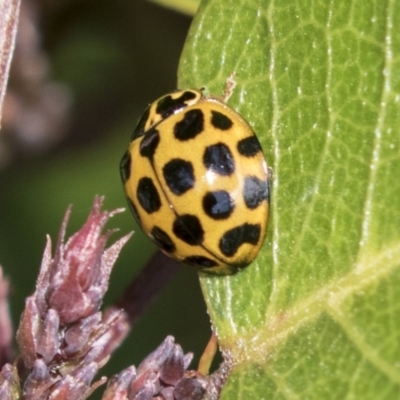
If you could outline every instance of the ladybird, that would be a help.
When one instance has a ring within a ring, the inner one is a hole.
[[[266,233],[270,199],[270,173],[259,142],[252,129],[244,119],[221,99],[204,95],[202,90],[178,90],[163,96],[150,105],[145,111],[131,137],[130,144],[120,163],[120,173],[129,206],[139,225],[163,252],[178,261],[203,272],[223,275],[235,273],[249,265],[259,252]]]

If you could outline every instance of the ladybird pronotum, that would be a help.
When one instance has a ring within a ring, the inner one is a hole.
[[[147,108],[133,133],[128,149],[121,160],[120,169],[125,192],[131,211],[144,232],[169,256],[202,272],[218,274],[232,274],[249,265],[257,255],[265,237],[269,210],[269,171],[260,144],[251,127],[238,113],[217,98],[204,96],[201,90],[181,90],[166,95],[158,99]]]

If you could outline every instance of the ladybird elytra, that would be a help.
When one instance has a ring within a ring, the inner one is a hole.
[[[139,225],[148,236],[169,256],[202,272],[218,274],[232,274],[249,265],[259,252],[265,236],[268,218],[270,189],[269,184],[270,176],[261,146],[251,127],[237,112],[215,97],[206,96],[199,90],[181,90],[166,95],[158,99],[147,108],[133,134],[127,151],[121,161],[120,170],[126,196],[130,207]]]

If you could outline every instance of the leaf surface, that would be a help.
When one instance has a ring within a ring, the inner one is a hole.
[[[227,76],[234,72],[237,85],[228,104],[241,113],[254,129],[261,142],[269,165],[273,171],[271,210],[267,238],[257,260],[243,272],[231,277],[200,276],[200,280],[209,312],[223,352],[232,369],[222,394],[223,399],[321,398],[374,399],[395,399],[400,391],[400,33],[400,3],[394,0],[348,1],[281,1],[209,0],[201,3],[185,45],[179,68],[179,88],[202,87],[214,95],[222,94]]]

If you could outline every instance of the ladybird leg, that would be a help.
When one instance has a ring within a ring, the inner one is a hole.
[[[216,335],[212,332],[209,342],[208,342],[204,351],[200,359],[198,367],[198,372],[199,372],[204,375],[208,375],[213,360],[218,349],[218,343]]]
[[[228,77],[226,81],[226,85],[222,95],[224,103],[226,103],[232,95],[237,83],[236,82],[234,78],[235,76],[235,72],[232,72]]]
[[[273,170],[269,167],[267,167],[268,177],[267,176],[268,192],[268,203],[270,203],[271,193],[272,182],[273,176]]]
[[[268,173],[268,179],[270,182],[273,178],[273,170],[269,167],[267,167]]]

